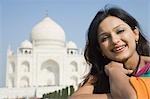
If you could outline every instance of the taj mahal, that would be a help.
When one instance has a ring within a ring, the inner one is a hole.
[[[76,86],[83,81],[83,77],[87,72],[88,71],[86,62],[85,61],[83,54],[83,50],[78,48],[76,44],[72,41],[66,41],[65,33],[62,27],[60,26],[53,20],[50,17],[46,16],[33,27],[31,31],[31,36],[30,40],[27,39],[20,43],[20,46],[16,49],[16,53],[15,54],[9,46],[7,50],[6,77],[6,81],[5,86],[4,88],[0,88],[0,99],[3,98],[8,98],[13,99],[19,97],[37,97],[41,98],[44,93],[48,93],[67,86],[72,85]]]

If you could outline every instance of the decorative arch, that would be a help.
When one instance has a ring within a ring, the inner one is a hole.
[[[47,86],[50,85],[59,85],[59,64],[55,61],[51,59],[49,60],[48,60],[42,63],[41,68],[40,68],[42,76],[41,74],[41,80],[43,80],[42,84]]]
[[[22,64],[22,71],[25,72],[30,72],[30,65],[28,61],[23,61],[25,62],[22,62],[21,66]]]
[[[10,68],[9,69],[9,73],[14,73],[15,71],[15,63],[13,62],[11,62],[9,66]]]
[[[70,63],[71,67],[71,71],[73,72],[77,72],[78,70],[78,66],[77,62],[73,61]]]
[[[71,80],[70,83],[72,85],[77,85],[78,83],[78,78],[75,76],[73,76],[69,79]]]
[[[23,76],[20,80],[20,87],[29,87],[29,77],[25,76]]]

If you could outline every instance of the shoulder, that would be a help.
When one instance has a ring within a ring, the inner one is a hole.
[[[142,60],[144,60],[145,64],[146,63],[150,62],[150,56],[141,56]]]

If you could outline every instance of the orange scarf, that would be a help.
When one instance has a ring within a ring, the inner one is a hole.
[[[150,77],[131,77],[130,80],[131,85],[132,85],[135,90],[137,95],[137,99],[150,99]]]

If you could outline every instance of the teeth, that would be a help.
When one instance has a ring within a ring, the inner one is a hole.
[[[115,52],[116,52],[124,48],[125,48],[125,44],[124,46],[117,47],[112,50]]]

